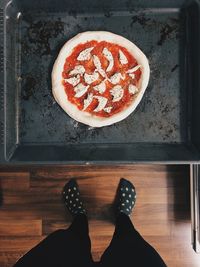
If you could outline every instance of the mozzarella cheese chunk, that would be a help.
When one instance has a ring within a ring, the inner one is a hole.
[[[85,84],[80,83],[75,87],[74,88],[75,93],[76,91],[75,97],[79,98],[80,97],[84,95],[87,91],[89,87],[89,85],[87,86],[83,85]]]
[[[78,74],[83,75],[85,73],[85,69],[84,66],[80,65],[76,65],[78,66],[75,66],[75,68],[69,72],[69,75],[73,76],[71,75],[77,75]]]
[[[127,57],[125,55],[120,49],[119,51],[119,60],[122,65],[124,65],[128,63]]]
[[[100,96],[94,96],[94,98],[95,98],[99,101],[98,105],[94,110],[94,112],[98,112],[104,109],[107,103],[108,99],[104,97]]]
[[[80,75],[77,75],[77,76],[66,79],[63,80],[66,82],[67,82],[72,85],[75,86],[80,82]]]
[[[81,61],[88,60],[91,58],[91,51],[95,48],[93,47],[89,47],[91,48],[87,48],[81,52],[77,58],[77,60]]]
[[[136,74],[132,73],[127,74],[133,79],[135,79],[135,75]]]
[[[113,87],[110,91],[111,95],[113,96],[113,100],[111,101],[116,102],[117,102],[121,100],[124,94],[124,89],[119,85],[117,85]]]
[[[104,93],[106,89],[106,85],[104,81],[101,82],[101,83],[93,87],[94,89],[95,90],[99,92],[100,94]]]
[[[90,84],[96,81],[97,79],[98,81],[99,75],[97,72],[92,73],[94,74],[89,74],[85,73],[84,75],[84,79],[87,84]]]
[[[124,79],[124,78],[121,73],[115,73],[115,74],[111,76],[108,80],[113,84],[115,84],[119,83],[120,79]]]
[[[93,94],[91,93],[89,93],[87,97],[88,98],[84,100],[84,105],[83,110],[86,110],[88,106],[92,103],[93,98]]]
[[[128,87],[128,90],[130,94],[134,94],[138,92],[139,91],[137,87],[134,85],[130,84]]]
[[[103,76],[101,77],[106,77],[106,73],[105,72],[102,68],[101,63],[99,59],[96,55],[93,55],[93,61],[97,71]]]
[[[126,73],[132,73],[138,70],[141,66],[142,65],[138,65],[128,70]]]
[[[110,113],[112,109],[112,107],[107,107],[103,109],[105,112]]]
[[[111,52],[106,48],[103,49],[103,54],[109,62],[109,64],[106,70],[107,72],[111,71],[114,65],[114,59]]]

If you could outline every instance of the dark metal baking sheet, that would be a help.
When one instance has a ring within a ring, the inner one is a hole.
[[[17,1],[4,2],[4,59],[3,129],[3,143],[1,154],[1,161],[10,163],[37,162],[55,163],[86,162],[157,162],[161,161],[172,162],[181,162],[200,161],[199,145],[192,140],[193,129],[191,125],[191,118],[194,106],[191,108],[191,94],[189,86],[187,68],[192,56],[189,52],[187,31],[190,18],[199,5],[198,1],[193,1],[189,4],[182,1],[158,1],[113,1],[65,1]],[[92,128],[77,122],[69,117],[56,103],[51,92],[51,72],[53,64],[61,47],[65,42],[76,34],[88,30],[107,30],[121,35],[132,41],[142,49],[149,59],[151,71],[150,83],[141,102],[133,113],[123,121],[107,127],[97,128]],[[198,132],[197,125],[193,130]],[[198,19],[199,12],[195,15]]]

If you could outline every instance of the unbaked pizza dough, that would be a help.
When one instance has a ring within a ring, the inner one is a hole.
[[[88,31],[77,35],[65,43],[60,52],[54,64],[52,74],[52,90],[54,98],[68,115],[77,121],[93,127],[100,127],[110,125],[123,120],[133,112],[141,100],[146,89],[149,81],[150,70],[147,58],[144,54],[137,46],[127,39],[119,35],[104,31]]]

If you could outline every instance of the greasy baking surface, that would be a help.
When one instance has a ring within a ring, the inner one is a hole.
[[[87,143],[91,144],[104,143],[108,144],[115,143],[121,144],[139,142],[143,143],[152,142],[157,144],[164,143],[178,143],[187,142],[187,100],[184,88],[184,71],[180,55],[184,48],[184,42],[181,37],[182,22],[178,12],[169,13],[155,8],[153,12],[127,11],[121,14],[112,12],[108,16],[102,12],[97,16],[93,16],[80,14],[48,13],[45,17],[41,14],[31,13],[22,17],[21,26],[21,44],[22,48],[21,63],[22,69],[20,118],[19,131],[21,143],[34,143],[39,141],[46,143],[74,144]],[[122,35],[139,46],[149,59],[151,71],[151,77],[148,89],[136,110],[126,120],[110,126],[94,129],[75,121],[66,115],[55,102],[51,92],[51,85],[50,78],[53,64],[61,48],[68,39],[72,38],[75,34],[89,30],[102,30],[102,29]]]

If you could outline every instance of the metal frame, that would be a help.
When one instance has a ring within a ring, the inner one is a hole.
[[[198,164],[191,164],[190,167],[190,188],[191,208],[191,240],[193,248],[196,251],[194,252],[200,253],[200,165]]]

